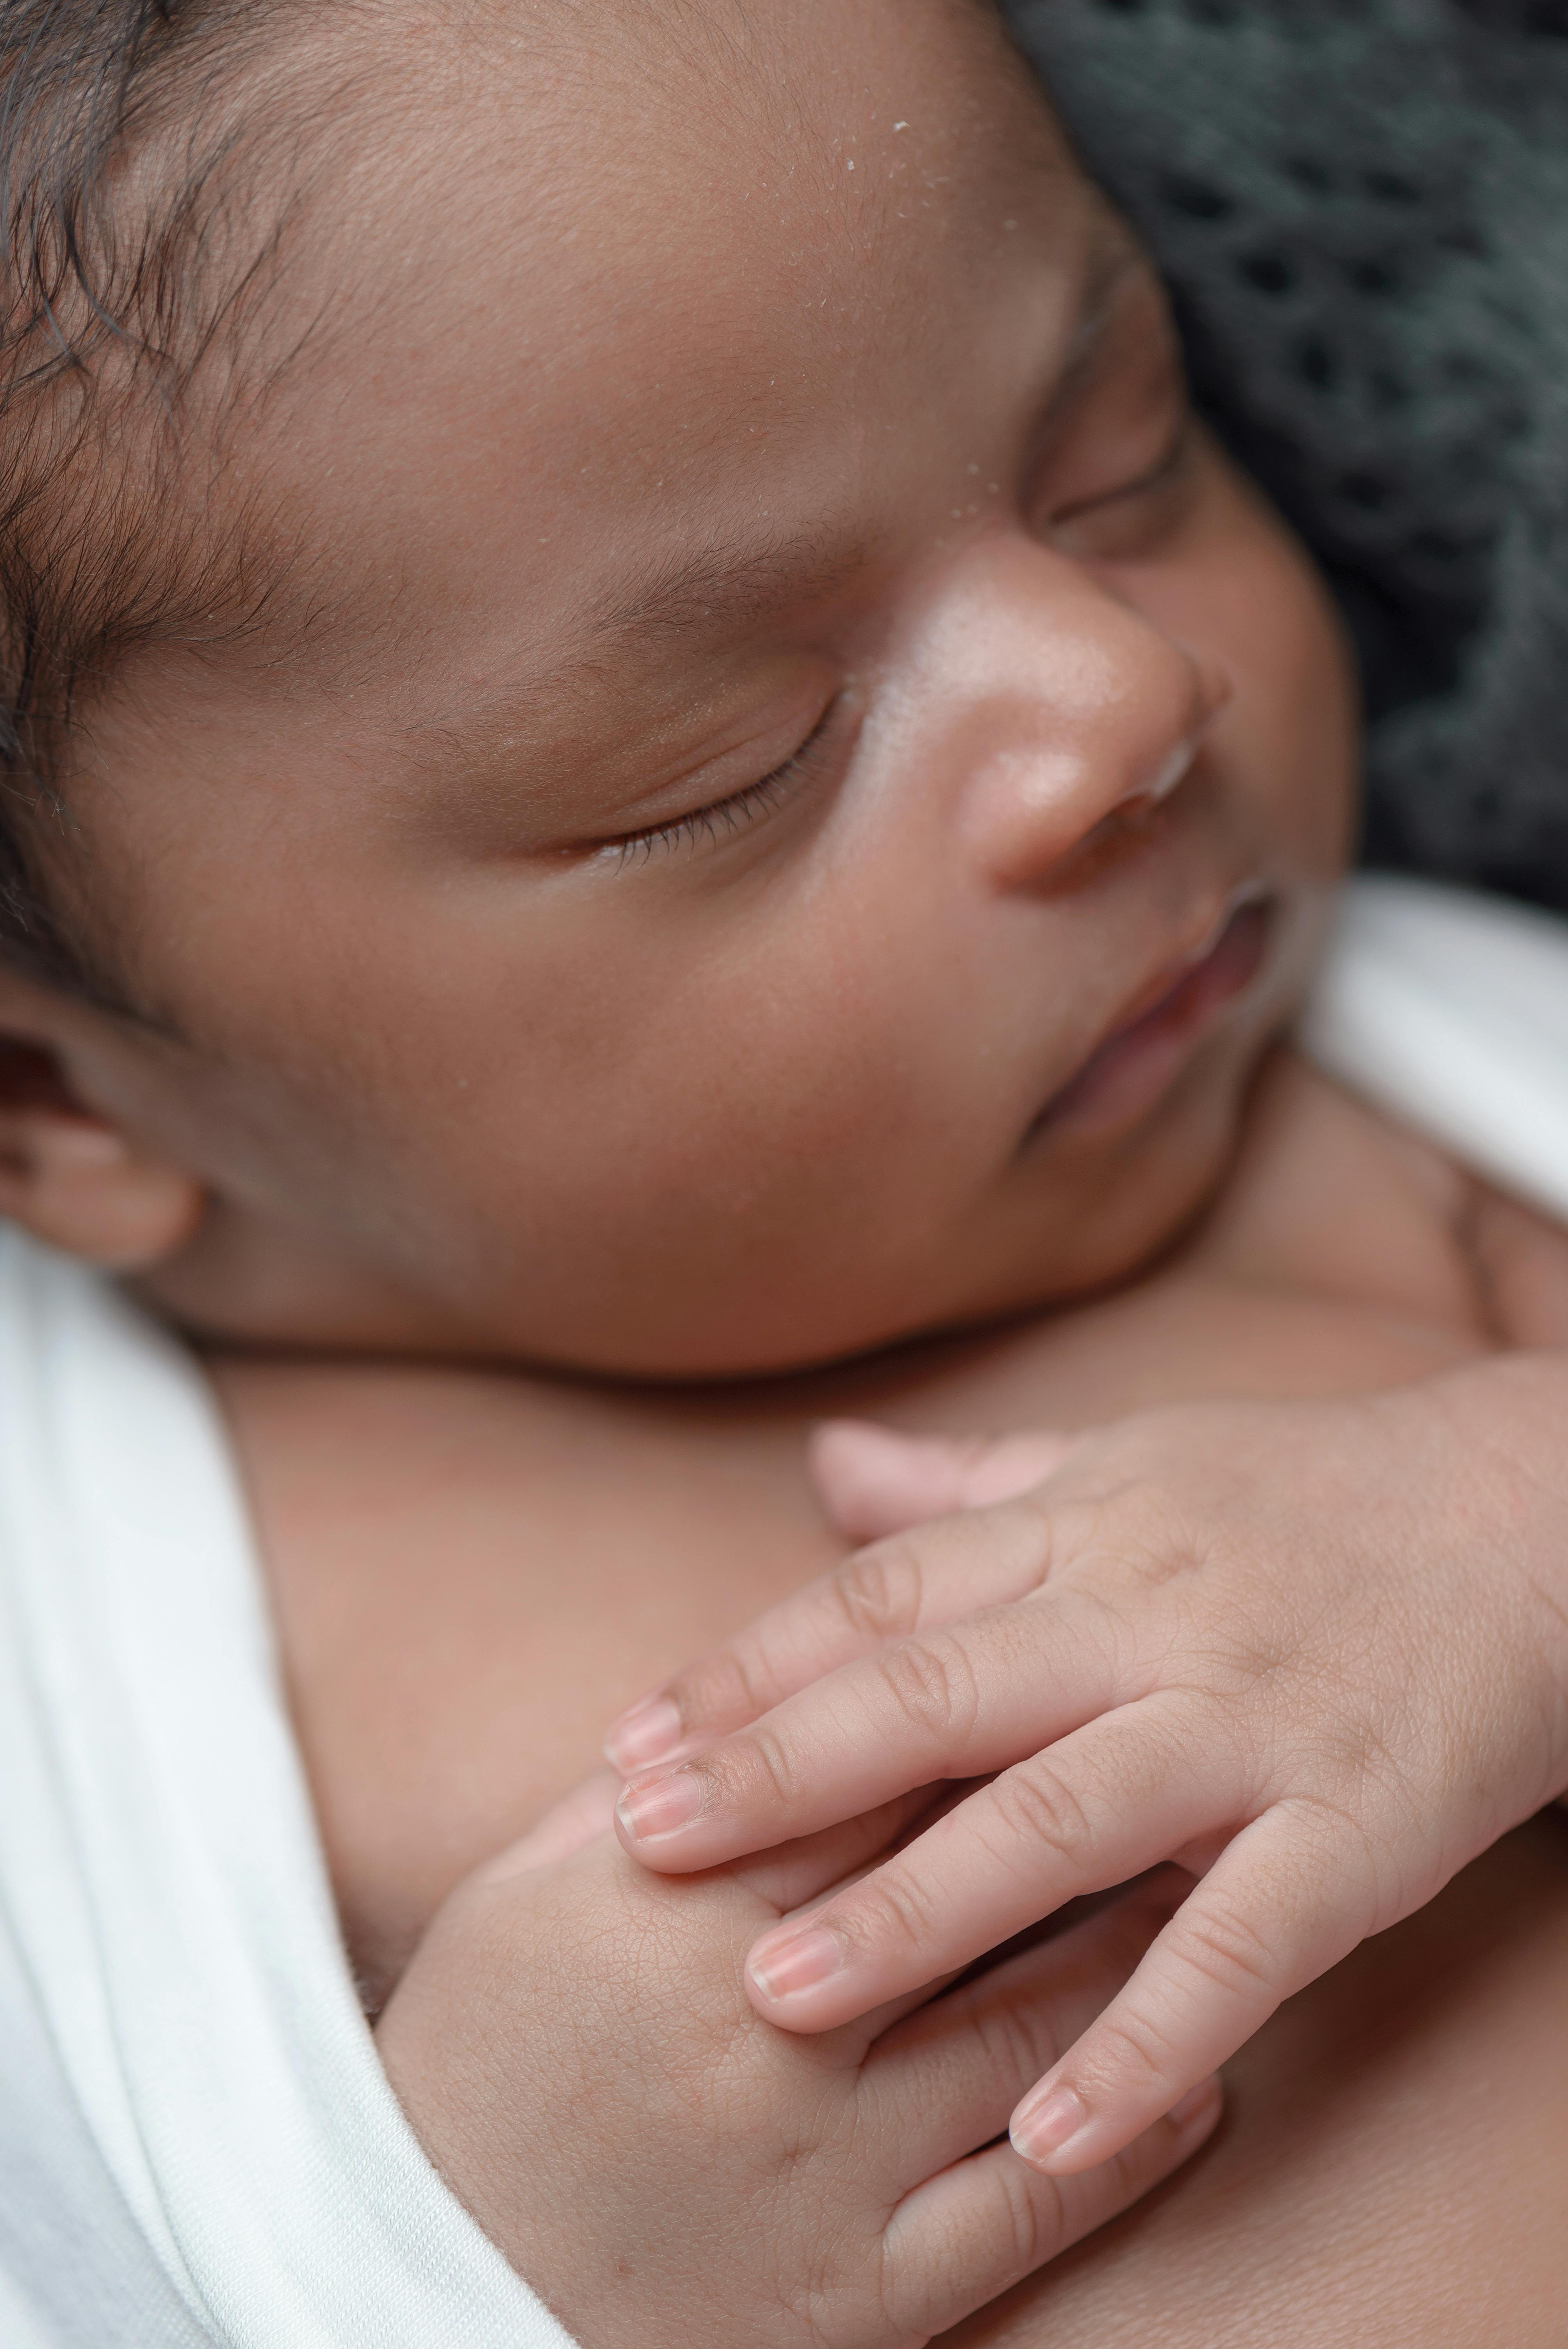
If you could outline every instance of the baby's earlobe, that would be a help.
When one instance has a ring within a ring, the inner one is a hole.
[[[202,1187],[182,1170],[144,1154],[117,1126],[76,1106],[50,1055],[0,1039],[0,1212],[47,1243],[91,1262],[119,1271],[146,1271],[175,1253],[191,1238],[203,1209]]]

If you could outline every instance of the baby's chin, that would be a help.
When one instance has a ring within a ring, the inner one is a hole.
[[[844,1272],[845,1250],[823,1244],[821,1278],[797,1275],[780,1288],[763,1282],[748,1295],[731,1288],[709,1316],[696,1299],[678,1335],[663,1345],[656,1333],[606,1333],[597,1361],[580,1360],[571,1367],[641,1382],[695,1384],[796,1380],[867,1367],[875,1358],[1006,1331],[1131,1285],[1170,1259],[1212,1206],[1235,1158],[1250,1090],[1273,1045],[1266,1034],[1245,1050],[1235,1039],[1223,1066],[1195,1070],[1146,1127],[1087,1168],[1069,1208],[1024,1165],[946,1238],[860,1283]]]
[[[707,1262],[673,1267],[637,1309],[633,1285],[608,1280],[573,1304],[568,1284],[543,1316],[526,1279],[515,1299],[496,1288],[472,1299],[323,1279],[320,1260],[300,1265],[292,1287],[273,1266],[259,1288],[218,1249],[138,1284],[144,1299],[203,1348],[445,1361],[625,1383],[694,1386],[791,1380],[1037,1317],[1131,1283],[1166,1258],[1218,1194],[1235,1153],[1250,1088],[1272,1045],[1272,1025],[1250,1030],[1210,1041],[1155,1109],[1122,1133],[1030,1141],[951,1213],[933,1212],[904,1245],[884,1227],[796,1232],[782,1268],[779,1248],[763,1234],[752,1247],[729,1247],[722,1270]]]
[[[1052,1312],[1132,1285],[1167,1263],[1202,1222],[1221,1194],[1235,1162],[1253,1086],[1280,1047],[1273,1030],[1253,1039],[1234,1040],[1219,1066],[1193,1070],[1152,1117],[1087,1164],[1075,1207],[1031,1203],[1007,1216],[1007,1250],[1001,1264],[966,1296],[942,1299],[923,1329],[905,1329],[900,1338],[933,1335]]]

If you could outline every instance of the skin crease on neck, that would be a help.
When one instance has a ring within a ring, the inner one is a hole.
[[[152,1302],[208,1339],[465,1355],[664,1379],[776,1371],[1007,1314],[1124,1276],[1189,1221],[1231,1153],[1249,1071],[1300,983],[1346,844],[1354,727],[1345,655],[1317,586],[1286,535],[1187,419],[1164,305],[1146,267],[1069,160],[1033,84],[982,5],[788,0],[760,15],[717,4],[692,11],[622,10],[589,68],[541,19],[408,20],[364,157],[340,181],[322,171],[281,266],[302,316],[326,316],[227,461],[233,495],[265,508],[273,542],[308,546],[277,589],[268,626],[315,613],[304,641],[149,651],[95,710],[71,795],[99,921],[165,1033],[50,1008],[78,1095],[202,1187],[194,1237],[144,1278]],[[1178,1073],[1041,1116],[1104,1039],[1161,994],[1246,897],[1268,905],[1264,967]]]

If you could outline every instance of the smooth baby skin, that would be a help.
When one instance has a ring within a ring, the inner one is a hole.
[[[1207,1226],[1159,1274],[1103,1302],[957,1347],[923,1349],[830,1378],[702,1399],[368,1368],[357,1371],[216,1362],[269,1557],[298,1719],[352,1947],[383,1991],[453,1878],[518,1831],[594,1760],[602,1724],[657,1656],[701,1649],[831,1547],[810,1506],[801,1437],[820,1412],[856,1409],[923,1430],[1094,1423],[1131,1406],[1211,1395],[1331,1396],[1442,1371],[1487,1355],[1503,1320],[1540,1343],[1568,1327],[1568,1249],[1557,1233],[1480,1192],[1451,1168],[1285,1060],[1261,1090],[1238,1172]],[[1549,2305],[1568,2277],[1555,2218],[1568,2178],[1562,2127],[1568,2082],[1531,2044],[1553,2032],[1568,1917],[1568,1874],[1556,1823],[1543,1821],[1470,1869],[1446,1895],[1284,2008],[1231,2068],[1240,2096],[1215,2154],[1181,2182],[1007,2306],[1006,2340],[1135,2339],[1156,2305],[1196,2344],[1224,2321],[1238,2339],[1336,2343],[1350,2306],[1383,2311],[1369,2339],[1470,2342],[1475,2307]],[[1383,2238],[1361,2223],[1374,2189],[1381,2223],[1422,2243],[1408,2333],[1389,2304]],[[1302,2296],[1303,2226],[1319,2284]]]
[[[802,1419],[823,1408],[913,1412],[965,1430],[1113,1412],[1146,1391],[1376,1383],[1482,1342],[1451,1239],[1380,1234],[1348,1348],[1342,1291],[1161,1282],[1072,1330],[963,1345],[951,1334],[1120,1282],[1181,1236],[1231,1162],[1256,1062],[1302,984],[1349,829],[1354,730],[1347,668],[1329,608],[1286,535],[1189,420],[1159,290],[1078,174],[988,11],[965,0],[696,0],[681,7],[302,10],[267,70],[341,97],[325,119],[300,109],[300,191],[253,317],[263,347],[222,344],[253,398],[187,401],[191,463],[170,468],[171,521],[248,523],[252,603],[175,640],[139,634],[92,690],[39,864],[122,1009],[0,978],[0,1211],[138,1281],[155,1307],[208,1340],[679,1379],[781,1371],[944,1330],[948,1348],[779,1395],[682,1401],[434,1371],[236,1367],[231,1391],[271,1547],[301,1719],[353,1947],[383,1989],[462,1871],[531,1817],[618,1705],[831,1555],[812,1522],[797,1446]],[[1396,1276],[1410,1246],[1440,1266],[1413,1309]]]

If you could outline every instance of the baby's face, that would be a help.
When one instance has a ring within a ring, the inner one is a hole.
[[[94,726],[100,785],[77,790],[101,906],[119,916],[137,982],[185,1040],[105,1051],[104,1083],[144,1136],[201,1174],[214,1204],[158,1293],[210,1328],[335,1342],[393,1342],[676,1376],[789,1366],[1028,1306],[1127,1272],[1193,1212],[1223,1166],[1258,1051],[1298,989],[1346,841],[1354,733],[1345,658],[1318,588],[1283,531],[1188,419],[1166,312],[1145,264],[1083,180],[985,10],[964,0],[707,0],[687,10],[626,0],[593,45],[581,13],[509,9],[407,41],[418,109],[387,104],[292,261],[304,307],[349,272],[347,304],[273,393],[244,465],[311,554],[293,590],[318,606],[305,657],[252,647],[149,660]]]

